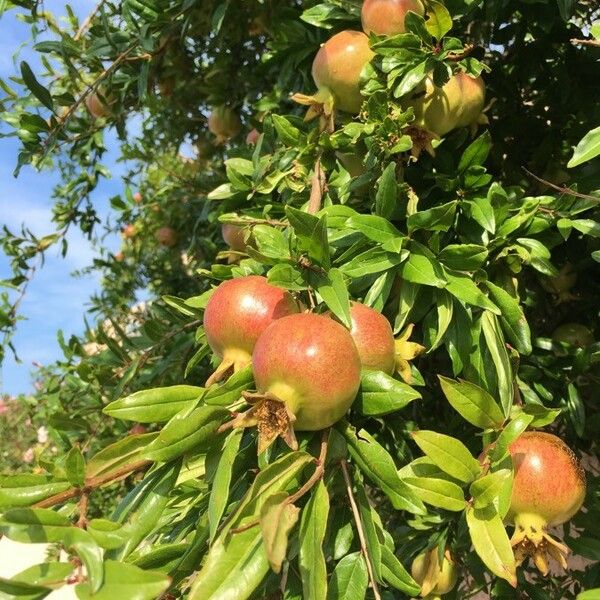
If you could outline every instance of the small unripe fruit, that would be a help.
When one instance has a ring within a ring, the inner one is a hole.
[[[579,510],[583,503],[586,489],[585,474],[572,450],[557,436],[542,432],[525,432],[509,448],[514,467],[514,478],[510,509],[506,519],[515,524],[515,531],[511,541],[518,564],[531,554],[538,569],[545,574],[548,572],[547,561],[548,554],[560,562],[566,569],[566,555],[569,550],[546,533],[547,527],[561,524],[571,519]]]
[[[391,375],[395,369],[395,342],[392,329],[387,319],[379,312],[361,303],[352,303],[350,313],[352,324],[350,332],[358,351],[363,368],[382,371]]]
[[[234,110],[227,106],[220,106],[213,109],[208,119],[208,125],[209,131],[215,135],[219,143],[222,143],[237,136],[240,132],[242,127],[240,119],[238,115]]]
[[[222,225],[221,231],[223,239],[230,249],[237,252],[245,252],[247,245],[245,239],[246,228],[228,223]]]
[[[415,558],[411,566],[411,573],[416,582],[421,585],[421,596],[430,598],[440,596],[449,592],[454,588],[457,582],[458,575],[455,563],[448,550],[445,551],[441,566],[439,563],[438,548],[433,548],[427,552],[423,552]]]
[[[261,134],[260,133],[256,128],[254,128],[247,134],[246,139],[246,144],[249,145],[256,145],[259,139]]]
[[[592,332],[586,327],[578,323],[567,323],[556,328],[552,335],[553,341],[558,344],[565,343],[573,347],[582,348],[589,346],[595,341]]]
[[[94,118],[103,118],[110,117],[112,113],[108,99],[99,97],[101,96],[96,92],[92,92],[86,96],[85,101],[86,108]]]
[[[178,241],[178,237],[177,233],[173,228],[169,227],[160,227],[155,233],[155,239],[163,246],[168,247],[172,247],[176,245]]]
[[[359,80],[362,69],[372,59],[374,55],[369,46],[368,36],[361,32],[346,30],[335,35],[322,45],[315,58],[312,67],[312,75],[317,87],[321,90],[325,88],[333,95],[336,108],[356,115],[360,110],[363,99],[360,92]]]
[[[125,239],[132,239],[136,234],[136,229],[134,225],[132,224],[128,224],[123,227],[122,232],[122,237]]]
[[[399,34],[405,32],[405,18],[409,10],[423,16],[425,11],[421,0],[365,0],[362,7],[361,16],[363,29],[367,34],[372,33],[389,36]]]
[[[207,386],[216,382],[233,372],[246,367],[250,362],[255,345],[259,337],[272,322],[285,316],[298,312],[299,308],[291,295],[286,291],[269,284],[265,277],[252,275],[225,281],[217,287],[207,304],[204,315],[204,327],[208,343],[213,351],[223,361],[207,382]]]

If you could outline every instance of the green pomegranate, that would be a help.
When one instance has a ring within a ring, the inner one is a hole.
[[[553,341],[558,344],[564,343],[577,348],[584,348],[590,345],[595,341],[592,333],[588,328],[581,324],[577,323],[567,323],[556,328],[552,335]]]
[[[411,573],[416,582],[421,585],[421,596],[431,600],[437,599],[442,595],[452,591],[457,583],[458,575],[455,563],[447,549],[445,552],[440,566],[439,560],[438,549],[437,547],[425,552],[419,554],[414,560],[411,566]]]
[[[420,0],[364,0],[361,12],[361,18],[363,29],[367,34],[372,33],[389,36],[399,34],[405,32],[405,18],[409,10],[423,16],[425,10],[423,4]]]

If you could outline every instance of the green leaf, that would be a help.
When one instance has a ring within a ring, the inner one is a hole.
[[[411,597],[415,597],[419,595],[420,591],[420,587],[406,570],[402,564],[387,545],[381,544],[382,556],[382,575],[386,582],[391,586],[403,592]]]
[[[94,539],[102,548],[110,550],[119,548],[125,543],[128,533],[123,528],[121,524],[105,519],[92,519],[87,524],[86,530],[91,534]]]
[[[400,410],[416,399],[421,398],[421,394],[409,385],[397,380],[385,373],[380,371],[363,370],[361,376],[361,390],[356,403],[362,414],[369,416],[382,416]]]
[[[521,354],[527,355],[531,353],[532,349],[530,328],[523,311],[517,299],[512,296],[502,288],[486,280],[486,286],[494,303],[498,306],[501,312],[500,319],[504,330],[510,340]]]
[[[400,254],[387,252],[379,248],[372,248],[355,257],[347,263],[340,265],[339,270],[351,278],[357,278],[387,270],[401,263],[405,258]]]
[[[251,366],[248,367],[236,372],[224,383],[212,386],[207,390],[203,399],[205,404],[213,406],[226,406],[239,400],[243,391],[249,390],[255,386]]]
[[[103,409],[104,413],[115,418],[143,423],[155,423],[166,422],[184,409],[193,407],[201,398],[205,391],[202,387],[182,385],[138,391],[126,397],[112,402]]]
[[[53,100],[49,91],[39,83],[32,71],[27,62],[23,61],[20,64],[21,74],[24,82],[27,87],[40,102],[47,108],[52,111],[54,110]]]
[[[484,389],[470,382],[462,380],[456,381],[442,376],[438,376],[443,391],[450,404],[468,422],[482,429],[499,429],[505,420],[502,412],[492,396]]]
[[[85,462],[82,453],[78,447],[73,447],[67,454],[65,460],[65,469],[67,477],[73,486],[82,488],[85,482],[86,468]]]
[[[317,263],[325,269],[329,269],[330,265],[330,253],[327,235],[327,225],[326,214],[319,218],[302,211],[294,208],[288,205],[285,210],[290,223],[297,237],[299,249],[307,253],[311,260]]]
[[[47,475],[27,474],[22,475],[4,476],[0,478],[0,506],[4,509],[30,506],[34,504],[70,488],[71,484],[67,481],[56,480],[56,478]]]
[[[428,3],[427,10],[427,17],[425,25],[432,37],[439,41],[452,29],[452,18],[447,8],[442,4],[436,1],[432,0]]]
[[[410,254],[402,270],[402,278],[411,282],[428,286],[443,287],[448,283],[444,273],[444,270],[430,250],[413,240],[410,246]]]
[[[190,413],[186,410],[182,411],[167,423],[158,436],[145,450],[143,457],[151,461],[167,462],[191,451],[200,452],[207,449],[215,441],[217,430],[229,415],[229,410],[216,406],[201,406]]]
[[[357,215],[347,219],[346,226],[349,228],[361,232],[369,239],[373,241],[383,243],[395,238],[399,238],[403,237],[400,231],[386,219],[382,217],[374,215]]]
[[[392,161],[385,168],[378,182],[375,204],[375,211],[377,215],[386,219],[390,219],[397,205],[397,202],[396,163]]]
[[[457,201],[453,201],[448,203],[431,208],[427,210],[416,212],[410,215],[407,220],[409,234],[419,229],[425,229],[428,231],[447,231],[452,226],[456,212],[457,206]]]
[[[88,462],[86,469],[86,476],[89,478],[105,475],[118,470],[127,465],[131,465],[143,460],[142,455],[147,446],[157,438],[158,432],[138,435],[131,435],[117,441],[107,446],[91,458]]]
[[[330,580],[327,598],[329,600],[361,600],[365,598],[368,585],[368,573],[364,557],[359,551],[345,556],[337,563]]]
[[[380,582],[382,578],[381,545],[375,523],[376,513],[370,502],[364,485],[359,474],[354,474],[353,477],[355,484],[356,491],[355,496],[365,536],[365,542],[376,580]]]
[[[493,508],[479,509],[468,507],[466,511],[466,520],[473,545],[478,555],[489,570],[497,576],[509,582],[515,588],[517,583],[515,559],[509,539],[501,519]]]
[[[3,600],[42,600],[47,596],[52,593],[52,589],[40,585],[36,585],[24,582],[19,582],[12,579],[0,578],[0,593]]]
[[[588,132],[577,145],[571,158],[567,165],[568,168],[573,168],[586,162],[600,155],[600,127],[596,127]]]
[[[430,353],[438,347],[442,341],[446,332],[452,321],[454,303],[452,297],[444,290],[440,290],[437,294],[437,303],[436,307],[437,315],[437,329],[435,337],[428,345],[427,353]]]
[[[448,283],[445,289],[458,299],[467,304],[479,307],[490,311],[495,314],[499,314],[500,311],[477,286],[473,281],[470,275],[465,274],[447,269],[445,273]]]
[[[464,200],[462,203],[466,213],[477,223],[483,228],[491,234],[495,234],[496,224],[494,210],[489,197],[477,197],[471,200]]]
[[[347,328],[351,328],[352,324],[350,313],[350,300],[348,290],[345,283],[343,274],[337,268],[333,268],[325,275],[318,275],[315,279],[315,288],[329,308],[333,313]]]
[[[493,462],[497,462],[501,460],[507,455],[510,444],[518,438],[527,428],[533,420],[533,416],[525,413],[519,413],[506,425],[496,440],[490,453],[490,457]]]
[[[451,269],[461,271],[473,271],[478,269],[486,262],[488,255],[488,250],[483,246],[472,244],[452,244],[447,246],[439,253],[438,258],[443,264]]]
[[[323,548],[323,543],[327,526],[329,511],[329,497],[326,487],[321,479],[314,489],[308,502],[303,510],[299,536],[300,549],[299,554],[299,565],[302,582],[303,596],[306,600],[325,600],[327,596],[327,570]]]
[[[302,136],[301,131],[291,124],[289,120],[282,116],[273,113],[271,116],[271,120],[280,140],[287,145],[297,147],[300,143]]]
[[[300,509],[288,502],[289,495],[285,492],[280,492],[268,498],[261,508],[260,517],[260,525],[262,533],[264,546],[269,563],[274,573],[279,574],[287,552],[288,538],[290,532],[298,521]]]
[[[478,479],[471,484],[469,489],[470,493],[473,498],[473,504],[474,508],[478,509],[493,505],[495,510],[497,510],[498,499],[504,487],[512,479],[512,472],[508,469],[502,469],[488,474]]]
[[[134,565],[108,560],[105,564],[105,580],[99,591],[94,592],[88,583],[79,584],[76,588],[77,597],[81,600],[113,600],[120,598],[130,600],[153,600],[161,595],[170,586],[170,577],[158,571],[145,571]]]
[[[427,504],[449,511],[461,511],[465,509],[466,503],[462,489],[454,483],[443,479],[439,479],[431,477],[404,477],[403,481],[409,485],[420,499]]]
[[[224,445],[213,480],[210,495],[208,509],[208,517],[210,528],[210,540],[212,541],[216,534],[218,526],[227,506],[229,497],[233,465],[237,455],[243,434],[243,429],[237,429],[230,434]]]
[[[581,593],[577,596],[576,600],[600,600],[600,587],[594,589],[588,590]]]
[[[461,157],[458,168],[459,173],[464,173],[469,167],[483,165],[489,154],[491,147],[491,137],[489,131],[486,130],[484,133],[475,140],[466,148]]]
[[[420,448],[441,470],[462,482],[469,483],[479,476],[481,472],[481,467],[479,463],[471,454],[462,442],[450,436],[427,430],[420,430],[412,433],[413,439]]]

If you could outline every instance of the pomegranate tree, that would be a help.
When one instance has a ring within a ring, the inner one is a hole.
[[[241,122],[239,116],[232,108],[223,105],[213,109],[208,119],[208,127],[210,132],[216,136],[218,143],[223,143],[237,136],[241,131]]]
[[[510,508],[506,518],[516,526],[511,542],[514,548],[517,564],[521,564],[527,556],[531,556],[537,568],[544,574],[548,573],[547,557],[553,557],[565,568],[568,548],[548,535],[547,528],[567,522],[578,512],[584,500],[586,488],[584,472],[573,451],[557,436],[543,432],[526,432],[510,445],[510,450],[515,472]]]
[[[361,17],[363,29],[367,34],[372,33],[379,35],[395,35],[405,32],[405,18],[409,10],[423,16],[425,11],[421,0],[365,0],[362,7],[361,13]]]
[[[208,343],[215,354],[222,359],[220,365],[207,381],[208,387],[231,373],[245,367],[250,363],[255,344],[262,333],[275,320],[299,311],[298,305],[287,291],[268,284],[266,278],[259,276],[247,276],[225,281],[218,286],[207,304],[204,315],[204,327]]]
[[[473,78],[469,75],[461,71],[452,76],[442,88],[435,86],[432,76],[427,77],[424,83],[416,89],[410,97],[404,103],[404,108],[413,107],[415,116],[414,124],[438,136],[443,136],[454,129],[471,125],[477,122],[482,112],[485,102],[485,86],[481,77]]]
[[[392,329],[387,319],[379,312],[363,304],[354,302],[351,306],[350,312],[352,325],[350,332],[358,351],[363,368],[383,371],[389,374],[393,373],[395,369],[395,342]]]
[[[348,330],[331,318],[311,313],[304,313],[286,316],[273,322],[259,338],[252,355],[252,365],[258,393],[245,393],[244,397],[253,405],[248,411],[237,416],[227,426],[240,427],[257,426],[259,434],[258,451],[262,452],[280,435],[292,449],[298,448],[294,431],[317,431],[333,425],[348,411],[359,389],[361,365],[358,351]]]
[[[441,564],[439,561],[438,548],[436,547],[428,551],[420,554],[415,558],[411,566],[411,573],[416,582],[421,585],[421,596],[433,600],[438,597],[451,591],[456,586],[458,575],[455,563],[448,550],[445,551]]]

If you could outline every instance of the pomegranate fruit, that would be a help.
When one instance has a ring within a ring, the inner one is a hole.
[[[168,247],[172,247],[176,245],[178,241],[178,237],[177,233],[173,228],[169,227],[161,227],[155,232],[154,236],[157,241],[163,246]]]
[[[254,128],[247,134],[246,139],[246,144],[249,145],[256,145],[261,134],[260,133],[256,128]]]
[[[409,10],[423,16],[425,11],[421,0],[365,0],[362,7],[361,14],[362,27],[366,34],[373,33],[379,35],[395,35],[405,32],[405,18]]]
[[[253,349],[258,339],[265,329],[274,321],[288,315],[299,312],[299,308],[293,298],[287,291],[268,284],[267,279],[261,276],[247,276],[225,281],[218,286],[209,300],[204,313],[204,327],[208,343],[215,354],[223,361],[207,381],[207,387],[232,373],[247,366],[251,361]]]
[[[208,119],[208,125],[209,131],[215,135],[219,143],[222,143],[237,136],[241,131],[242,126],[238,114],[231,108],[227,106],[220,106],[213,109]]]
[[[239,252],[245,252],[247,245],[245,238],[245,228],[240,226],[227,223],[222,225],[221,231],[223,239],[232,251]]]
[[[421,591],[420,595],[431,600],[449,592],[454,588],[457,582],[458,575],[455,563],[451,556],[450,552],[446,549],[441,565],[439,564],[438,547],[419,554],[414,560],[411,566],[411,573],[416,582],[421,585]]]
[[[556,328],[552,335],[552,339],[556,344],[565,343],[573,347],[582,348],[587,347],[595,341],[592,332],[586,327],[578,323],[567,323]]]
[[[392,329],[387,319],[379,312],[361,303],[352,303],[350,311],[352,325],[350,332],[358,351],[362,366],[366,369],[383,371],[391,375],[395,370],[395,342]]]
[[[116,262],[123,262],[123,261],[125,257],[124,253],[121,251],[117,252],[114,257]]]
[[[136,229],[134,225],[132,224],[128,224],[123,227],[121,234],[124,239],[132,239],[136,234]]]
[[[347,329],[329,317],[310,313],[302,313],[284,317],[272,323],[259,338],[252,355],[252,365],[258,393],[244,393],[244,398],[253,405],[247,412],[236,416],[227,426],[232,427],[257,426],[259,435],[258,452],[262,452],[280,435],[293,450],[298,448],[294,431],[317,431],[333,425],[347,412],[355,398],[359,388],[361,367],[359,354],[352,338]]]
[[[133,201],[138,204],[142,202],[143,198],[141,193],[138,191],[139,192],[135,192],[132,197]]]
[[[295,95],[294,100],[311,106],[311,110],[307,115],[307,119],[322,114],[330,120],[333,107],[352,114],[357,114],[360,110],[363,99],[360,92],[360,75],[362,70],[374,55],[369,46],[368,37],[362,32],[347,30],[335,35],[322,45],[313,61],[312,74],[314,81],[318,88],[318,92],[313,96]]]
[[[524,432],[509,448],[514,467],[514,480],[510,508],[506,518],[516,526],[511,542],[514,548],[517,564],[521,564],[527,556],[532,556],[536,566],[545,575],[548,571],[547,559],[548,555],[555,559],[565,568],[568,548],[547,534],[547,527],[561,524],[571,519],[580,509],[584,500],[586,488],[585,473],[571,449],[557,436],[543,432]]]
[[[112,112],[110,106],[110,101],[96,92],[93,92],[85,97],[85,104],[88,111],[93,118],[106,118],[111,116]]]
[[[432,77],[427,77],[424,83],[415,90],[411,97],[403,102],[403,108],[413,107],[415,116],[415,125],[433,133],[438,136],[443,136],[455,128],[468,126],[474,124],[478,119],[484,107],[485,99],[485,86],[481,77],[473,78],[463,72],[459,72],[451,77],[447,83],[441,88],[435,86]]]

